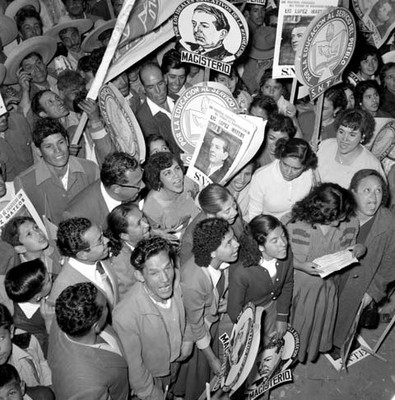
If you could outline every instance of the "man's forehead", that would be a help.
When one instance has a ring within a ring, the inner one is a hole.
[[[78,28],[76,27],[70,27],[65,29],[64,29],[59,32],[59,37],[62,38],[62,36],[74,34],[75,33],[80,34]]]
[[[35,54],[29,54],[31,55],[27,55],[22,61],[21,64],[22,68],[24,64],[29,64],[36,63],[38,61],[42,61],[41,57],[39,55]]]
[[[163,80],[163,75],[160,69],[155,67],[151,67],[147,69],[142,71],[141,76],[142,82],[144,86],[150,85],[158,82],[162,80]]]

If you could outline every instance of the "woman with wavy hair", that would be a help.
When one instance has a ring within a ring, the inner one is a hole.
[[[295,204],[292,210],[291,221],[286,225],[293,254],[294,274],[294,289],[291,316],[291,324],[298,332],[300,336],[300,347],[298,358],[300,362],[315,361],[320,353],[331,351],[333,344],[333,334],[338,305],[338,296],[334,277],[330,276],[324,279],[320,277],[317,271],[318,265],[314,262],[316,258],[353,247],[353,255],[360,258],[364,253],[365,247],[359,244],[355,245],[359,227],[359,223],[354,211],[355,203],[352,194],[338,185],[331,183],[323,183],[315,188],[303,199]]]
[[[147,184],[150,190],[144,202],[143,211],[147,218],[152,229],[159,230],[166,234],[170,234],[179,240],[187,226],[199,212],[190,192],[185,188],[183,167],[181,162],[178,157],[169,152],[158,152],[149,158],[145,167],[145,176]]]

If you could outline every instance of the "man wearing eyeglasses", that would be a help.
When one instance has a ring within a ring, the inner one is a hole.
[[[83,282],[91,282],[104,294],[111,310],[119,300],[119,295],[117,279],[114,271],[110,263],[104,260],[108,259],[109,251],[108,244],[109,240],[103,236],[103,232],[98,225],[86,218],[81,218],[77,217],[62,221],[59,225],[57,235],[57,245],[60,252],[63,256],[68,257],[60,273],[55,281],[48,299],[49,304],[54,305],[57,298],[66,287]]]
[[[139,198],[139,193],[146,186],[142,180],[143,174],[141,169],[137,160],[127,153],[121,152],[115,152],[108,155],[105,159],[102,166],[100,174],[100,179],[90,185],[76,196],[69,204],[63,216],[65,218],[69,218],[75,216],[82,216],[88,218],[93,222],[105,229],[107,228],[107,216],[113,209],[122,203],[127,202],[136,202]]]

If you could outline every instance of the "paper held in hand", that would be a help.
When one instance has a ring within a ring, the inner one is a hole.
[[[354,258],[352,251],[348,249],[317,258],[313,262],[320,266],[316,270],[319,274],[322,279],[334,272],[339,271],[348,266],[359,261],[355,256]]]

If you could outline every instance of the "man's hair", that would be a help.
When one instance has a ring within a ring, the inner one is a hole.
[[[77,71],[81,71],[86,73],[88,72],[92,72],[91,57],[91,55],[86,55],[82,57],[81,57],[79,61],[78,60]]]
[[[175,49],[170,49],[169,51],[164,54],[162,61],[161,69],[163,74],[169,73],[170,69],[184,69],[185,73],[185,75],[188,75],[189,71],[189,65],[186,63],[181,62],[181,56],[180,52]]]
[[[89,247],[89,243],[83,239],[83,235],[87,232],[88,229],[92,227],[92,223],[89,219],[81,217],[74,217],[61,222],[60,222],[57,233],[57,241],[56,239],[57,246],[61,254],[68,257],[75,257],[79,251],[87,250]]]
[[[217,250],[229,229],[229,223],[223,219],[219,218],[210,218],[204,220],[197,224],[193,233],[193,245],[192,252],[194,255],[195,263],[202,267],[208,267],[212,259],[211,254],[213,251]]]
[[[68,141],[68,135],[66,130],[61,123],[57,120],[49,118],[38,118],[35,123],[35,128],[32,133],[33,141],[36,147],[39,148],[46,137],[56,134],[62,134],[60,135]]]
[[[38,20],[40,25],[41,29],[43,29],[43,23],[41,19],[40,15],[36,10],[29,7],[21,7],[23,8],[19,9],[15,16],[15,21],[19,32],[21,32],[22,27],[24,23],[27,18],[34,18]]]
[[[15,382],[20,385],[21,380],[19,375],[18,372],[13,365],[7,363],[5,364],[0,365],[0,389],[5,386],[14,382]]]
[[[95,76],[97,71],[98,70],[103,58],[104,54],[106,50],[104,47],[99,47],[101,48],[94,49],[90,55],[90,63],[91,71],[92,71]]]
[[[94,324],[99,321],[103,313],[105,306],[97,304],[98,289],[92,282],[83,282],[70,286],[63,290],[57,299],[55,305],[55,310],[56,320],[61,330],[70,336],[81,337],[88,333]]]
[[[35,56],[35,57],[39,58],[42,62],[44,62],[41,54],[37,52],[32,52],[28,54],[21,60],[20,66],[22,67],[23,62]]]
[[[150,238],[141,240],[137,245],[133,251],[131,255],[130,262],[133,267],[137,270],[141,272],[143,271],[146,261],[150,258],[164,251],[168,254],[170,259],[174,261],[174,255],[175,255],[173,247],[170,242],[163,238],[158,236],[155,236]]]
[[[38,258],[33,260],[22,263],[14,267],[8,271],[5,277],[4,284],[6,292],[9,298],[16,303],[29,302],[35,295],[41,291],[44,285],[46,274],[46,268],[41,259]]]
[[[160,174],[163,170],[172,166],[174,161],[183,169],[183,165],[180,159],[175,155],[169,152],[159,152],[154,154],[150,157],[145,165],[144,172],[146,182],[149,188],[157,191],[161,189],[163,185],[160,179]]]
[[[223,142],[223,151],[229,153],[230,146],[230,142],[227,138],[223,136],[216,135],[212,137],[210,144],[210,146],[214,139],[217,139]]]
[[[64,70],[58,75],[57,80],[57,86],[58,90],[64,90],[73,87],[85,87],[86,82],[79,72],[72,70]]]
[[[124,152],[115,152],[106,156],[101,168],[100,177],[101,181],[105,187],[109,187],[114,184],[127,184],[127,178],[125,177],[125,173],[130,170],[136,170],[139,166],[138,161],[129,154]]]
[[[139,72],[139,77],[141,82],[145,87],[144,79],[143,81],[142,77],[145,71],[151,69],[155,69],[159,70],[162,74],[163,75],[162,71],[159,65],[155,62],[151,61],[148,61],[142,65]]]
[[[0,303],[0,328],[3,328],[10,331],[11,327],[13,324],[13,319],[11,314],[9,310],[4,304]]]
[[[201,12],[209,14],[214,16],[215,17],[214,26],[215,26],[217,31],[224,29],[229,33],[230,27],[228,20],[223,12],[219,9],[213,6],[211,6],[207,4],[199,4],[194,10],[194,12]]]
[[[39,116],[40,112],[46,112],[42,105],[41,105],[40,101],[43,95],[48,92],[52,92],[51,91],[50,89],[45,89],[37,92],[33,97],[31,103],[31,109],[34,115]]]
[[[2,231],[1,235],[2,241],[9,243],[12,247],[18,246],[23,244],[19,240],[20,232],[19,230],[20,226],[26,222],[30,222],[35,223],[34,219],[28,216],[16,216],[7,222]]]

